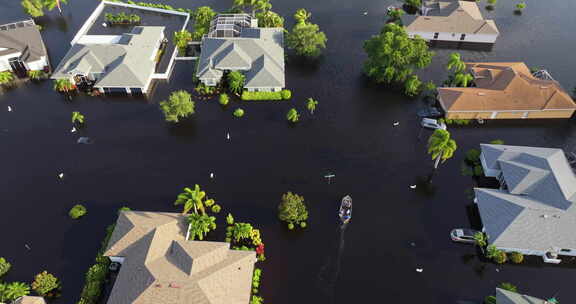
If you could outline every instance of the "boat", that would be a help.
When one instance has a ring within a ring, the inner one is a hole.
[[[352,214],[352,198],[348,195],[342,199],[342,200],[339,211],[339,215],[342,222],[344,224],[348,223],[350,221]]]

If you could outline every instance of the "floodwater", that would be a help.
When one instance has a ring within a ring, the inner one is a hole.
[[[268,303],[453,303],[460,300],[479,300],[493,292],[496,285],[504,280],[518,285],[520,291],[544,298],[556,295],[564,304],[576,302],[573,284],[576,278],[575,267],[534,264],[496,266],[476,259],[474,247],[451,243],[448,234],[451,228],[471,226],[466,207],[472,202],[466,192],[474,185],[472,179],[460,175],[460,165],[466,150],[493,139],[502,139],[509,144],[556,147],[574,150],[576,129],[573,120],[490,122],[482,126],[452,127],[451,132],[460,147],[454,158],[442,165],[429,188],[419,182],[431,172],[432,163],[424,148],[429,131],[420,131],[415,113],[422,104],[385,87],[370,84],[360,73],[363,60],[362,42],[380,30],[387,6],[398,2],[362,0],[273,1],[274,9],[289,20],[296,9],[305,6],[328,36],[328,48],[319,64],[305,65],[291,59],[287,64],[287,85],[294,92],[292,101],[264,103],[234,103],[224,110],[214,101],[198,101],[194,118],[175,126],[165,123],[157,104],[175,89],[191,90],[192,64],[179,61],[170,83],[159,82],[151,99],[76,97],[70,102],[52,90],[50,82],[30,83],[0,95],[0,228],[1,232],[0,253],[14,264],[6,280],[32,281],[34,274],[46,269],[63,279],[63,297],[53,303],[72,304],[78,299],[86,269],[91,265],[107,225],[114,222],[117,208],[125,205],[137,210],[178,211],[172,204],[182,187],[199,184],[238,220],[254,222],[262,231],[268,259],[264,264],[262,293]],[[541,1],[529,0],[522,16],[513,15],[514,1],[499,1],[494,12],[486,13],[498,23],[502,35],[491,52],[462,51],[465,60],[525,61],[531,66],[544,66],[568,89],[573,88],[576,19],[570,14],[576,10],[576,1],[556,0]],[[71,0],[62,17],[54,12],[40,22],[46,27],[43,33],[54,67],[65,54],[75,33],[98,1]],[[307,231],[290,233],[275,217],[281,194],[290,190],[305,196],[311,213]],[[421,76],[440,83],[447,77],[443,67],[451,50],[438,50],[433,63]],[[354,199],[354,217],[343,231],[336,217],[340,198],[349,193]],[[0,1],[0,22],[23,17],[18,0]],[[213,6],[217,10],[227,10],[231,1],[174,1],[165,2],[177,7]],[[71,111],[80,111],[86,116],[87,128],[80,133],[71,133]],[[87,217],[72,222],[66,211],[80,201],[88,207]],[[283,116],[291,106],[300,109],[303,116],[297,126],[289,126]],[[313,116],[305,113],[305,98],[313,97],[321,102]],[[235,119],[231,112],[240,105],[247,112],[243,119]],[[75,144],[80,135],[94,139],[93,145]],[[323,176],[330,172],[336,175],[329,185]]]

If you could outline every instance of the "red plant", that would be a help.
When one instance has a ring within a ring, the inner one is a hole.
[[[263,255],[264,253],[264,243],[262,243],[256,247],[256,253],[259,255]]]

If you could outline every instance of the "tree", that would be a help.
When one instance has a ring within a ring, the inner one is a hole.
[[[290,32],[286,35],[286,45],[289,49],[293,49],[298,56],[302,56],[310,58],[315,58],[321,55],[322,50],[326,48],[326,43],[327,39],[325,34],[319,30],[319,26],[315,24],[309,23],[306,21],[311,15],[303,9],[299,9],[294,16],[297,22]]]
[[[284,25],[284,20],[281,16],[274,12],[270,11],[266,11],[264,12],[260,12],[256,14],[256,16],[258,20],[258,26],[261,27],[267,28],[278,27],[282,28]]]
[[[75,111],[73,112],[72,113],[72,122],[73,124],[77,123],[80,124],[84,124],[85,118],[85,116],[79,112]]]
[[[295,123],[299,121],[299,115],[298,111],[294,108],[291,108],[288,112],[286,116],[287,120],[293,123]]]
[[[49,292],[59,287],[60,285],[57,278],[51,274],[46,271],[44,271],[36,275],[34,282],[32,284],[32,289],[40,295],[45,296]]]
[[[450,138],[450,134],[448,131],[440,129],[436,129],[430,137],[428,141],[428,154],[432,155],[432,159],[436,159],[434,167],[436,169],[440,161],[444,162],[448,159],[452,157],[454,153],[457,148],[456,142]]]
[[[6,285],[4,295],[5,293],[5,297],[8,301],[12,301],[18,298],[29,294],[30,292],[30,288],[27,283],[19,282],[13,282]]]
[[[184,118],[189,116],[195,113],[195,103],[191,99],[191,95],[187,92],[183,90],[179,90],[171,93],[168,101],[160,101],[160,108],[163,112],[165,116],[165,121],[171,122],[178,123],[180,118]]]
[[[55,90],[59,92],[68,92],[72,91],[76,89],[76,85],[72,83],[69,79],[56,79],[54,82],[54,90]]]
[[[11,266],[11,265],[5,258],[1,257],[0,258],[0,278],[4,275],[10,270]]]
[[[34,18],[40,17],[44,15],[44,7],[43,0],[22,0],[21,4],[26,14],[27,14]]]
[[[243,117],[245,113],[243,109],[241,108],[237,108],[239,109],[236,109],[233,113],[234,116],[238,118]]]
[[[180,54],[185,54],[188,44],[188,42],[192,41],[192,33],[186,30],[182,30],[174,33],[173,41],[174,45],[178,48]]]
[[[461,59],[461,55],[458,53],[451,53],[449,60],[446,66],[447,70],[449,71],[453,70],[455,74],[456,73],[459,73],[465,70],[466,66],[466,65]]]
[[[83,205],[77,204],[71,208],[69,212],[69,216],[73,219],[77,219],[83,216],[87,213],[87,209]]]
[[[237,71],[232,71],[227,74],[228,87],[231,92],[237,94],[237,95],[241,93],[243,89],[245,80],[245,77],[241,72]]]
[[[205,214],[201,214],[193,213],[188,217],[190,237],[192,241],[197,237],[199,240],[203,240],[204,236],[209,232],[216,229],[215,216],[209,216]]]
[[[399,20],[405,13],[405,11],[400,8],[394,8],[396,9],[389,10],[388,13],[387,13],[390,18],[391,19],[395,21],[395,20]]]
[[[510,283],[506,282],[503,282],[497,286],[501,289],[502,289],[513,292],[517,292],[517,286],[514,285]]]
[[[12,82],[14,79],[15,78],[13,73],[9,71],[2,71],[4,72],[0,72],[0,84],[4,84]]]
[[[208,6],[202,6],[197,9],[192,15],[192,19],[194,20],[194,31],[192,34],[192,40],[201,40],[204,35],[208,34],[210,27],[210,23],[214,18],[217,14]]]
[[[184,187],[184,192],[178,195],[174,205],[183,205],[183,210],[182,214],[186,215],[193,207],[194,213],[198,213],[198,209],[203,214],[205,214],[205,210],[203,200],[206,196],[206,193],[200,189],[200,186],[196,184],[193,190],[188,187]]]
[[[238,242],[242,239],[250,239],[252,236],[253,228],[251,224],[247,223],[236,223],[234,224],[233,233],[233,237],[236,242]]]
[[[408,37],[407,33],[403,27],[393,23],[390,23],[385,25],[380,34],[371,38],[364,43],[364,49],[368,56],[367,60],[364,64],[364,71],[366,75],[378,83],[390,83],[394,82],[401,83],[405,82],[417,69],[422,69],[428,66],[431,62],[434,53],[430,51],[425,40],[417,36],[412,39]]]
[[[418,9],[420,8],[422,4],[421,0],[404,0],[405,5],[414,9]]]
[[[62,14],[61,3],[67,4],[68,2],[68,0],[43,0],[44,2],[44,6],[50,11],[51,11],[56,7],[57,7],[60,13],[61,14]]]
[[[453,79],[453,83],[452,85],[457,87],[459,86],[464,87],[468,87],[470,83],[474,78],[470,73],[456,73]]]
[[[405,83],[405,91],[404,91],[407,96],[414,96],[418,94],[422,85],[422,83],[419,79],[417,75],[411,75]]]
[[[478,232],[473,235],[475,236],[473,236],[476,243],[476,245],[480,246],[481,247],[485,247],[487,243],[486,237],[484,233],[480,232]]]
[[[265,11],[271,10],[272,6],[270,3],[270,0],[234,0],[233,3],[233,7],[240,9],[251,9],[253,16],[256,11],[266,12]]]
[[[307,220],[308,218],[308,212],[306,206],[304,202],[304,197],[294,193],[288,192],[282,196],[281,203],[279,204],[278,211],[278,215],[279,219],[286,222],[290,225],[298,224]]]
[[[312,98],[308,98],[307,101],[307,109],[311,112],[309,113],[314,114],[315,109],[318,104],[318,101],[317,101]]]
[[[424,94],[430,96],[434,96],[436,95],[437,87],[434,83],[433,81],[427,81],[423,86],[423,91],[426,93]]]

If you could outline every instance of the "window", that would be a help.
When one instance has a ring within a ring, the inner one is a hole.
[[[564,252],[569,252],[572,250],[568,249],[562,249],[559,251]]]
[[[435,33],[434,34],[434,38],[432,39],[438,39],[439,33],[437,32]]]
[[[461,42],[463,40],[465,40],[466,34],[461,34],[460,38]]]

